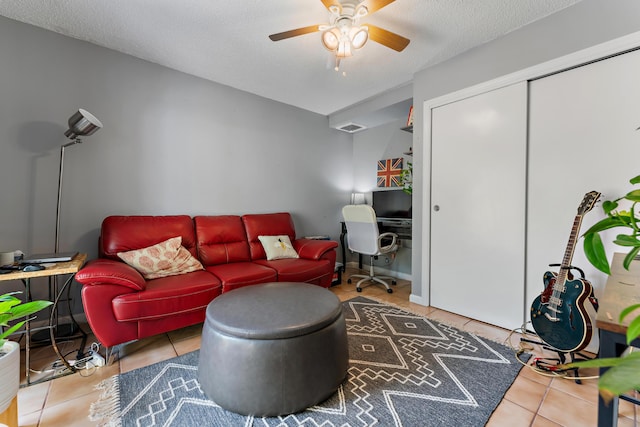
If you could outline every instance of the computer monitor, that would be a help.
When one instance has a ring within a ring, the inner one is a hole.
[[[380,190],[372,192],[372,206],[376,213],[376,217],[389,218],[411,218],[411,213],[412,199],[410,194],[408,194],[401,190]]]

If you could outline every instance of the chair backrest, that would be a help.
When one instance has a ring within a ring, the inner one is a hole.
[[[347,230],[347,236],[348,246],[351,251],[367,255],[376,255],[379,250],[378,242],[379,232],[375,211],[371,206],[362,204],[363,205],[348,205],[343,207],[342,212]]]

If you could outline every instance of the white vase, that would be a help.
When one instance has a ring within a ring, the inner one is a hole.
[[[19,390],[20,374],[20,347],[18,343],[10,341],[6,341],[0,353],[8,353],[0,356],[0,382],[2,385],[0,388],[0,413],[4,412],[10,405],[12,400],[17,394]]]

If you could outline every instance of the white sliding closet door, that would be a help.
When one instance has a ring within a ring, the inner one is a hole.
[[[520,327],[525,317],[524,294],[526,157],[527,119],[527,83],[523,82],[432,109],[432,133],[431,279],[431,305],[449,311],[510,329]]]
[[[586,192],[593,190],[602,192],[605,200],[615,198],[631,190],[629,179],[640,174],[640,131],[635,130],[640,126],[640,51],[634,51],[556,74],[530,83],[530,101],[529,198],[528,207],[529,229],[527,257],[527,297],[529,304],[543,290],[542,276],[550,263],[560,263],[568,243],[569,234],[579,204]],[[600,296],[607,277],[594,269],[584,257],[583,240],[578,239],[572,265],[582,268]],[[600,205],[583,217],[581,233],[604,216]],[[611,243],[618,230],[611,230],[604,239],[609,253],[625,250]],[[597,333],[587,350],[597,351]],[[588,301],[585,306],[593,312]]]

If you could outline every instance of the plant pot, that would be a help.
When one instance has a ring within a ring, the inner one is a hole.
[[[0,381],[2,385],[0,388],[0,413],[2,413],[10,406],[13,399],[18,393],[20,380],[20,347],[18,343],[10,341],[6,341],[3,347],[0,348]]]

